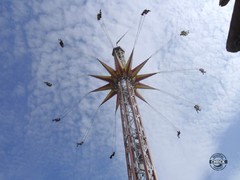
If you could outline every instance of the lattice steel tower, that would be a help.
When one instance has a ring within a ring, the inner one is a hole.
[[[133,50],[127,62],[125,61],[124,54],[124,50],[119,46],[114,48],[112,54],[114,56],[115,66],[115,70],[106,64],[99,60],[99,61],[109,73],[111,75],[109,76],[90,75],[97,78],[105,81],[109,83],[93,91],[94,92],[99,91],[110,90],[109,94],[106,97],[103,101],[102,104],[109,100],[109,99],[115,95],[117,95],[116,104],[116,112],[119,106],[120,106],[122,125],[126,160],[128,175],[128,180],[156,180],[157,178],[156,174],[151,157],[148,145],[147,140],[136,100],[136,96],[146,102],[144,98],[140,95],[137,89],[155,89],[151,87],[139,82],[157,73],[154,73],[138,75],[138,73],[141,69],[146,63],[149,59],[149,58],[142,63],[136,67],[132,69]]]

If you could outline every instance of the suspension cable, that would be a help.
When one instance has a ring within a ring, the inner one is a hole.
[[[77,103],[77,105],[75,106],[74,106],[71,108],[65,110],[65,112],[63,112],[63,114],[58,117],[61,119],[65,118],[69,113],[70,113],[77,109],[78,106],[76,106],[79,104],[92,92],[89,92],[83,96]]]
[[[140,34],[141,30],[142,29],[145,18],[145,16],[141,16],[140,19],[138,27],[137,32],[135,39],[133,48],[135,48],[137,42]]]
[[[114,47],[113,42],[112,42],[110,37],[108,33],[104,23],[102,19],[102,23],[99,21],[101,27],[108,40],[112,47],[113,49]]]
[[[116,110],[115,112],[115,116],[113,124],[113,139],[112,144],[113,142],[112,147],[112,151],[115,152],[116,150],[116,118],[117,120],[116,115]]]
[[[188,100],[184,98],[170,93],[162,90],[160,89],[155,89],[158,91],[168,95],[174,98],[178,99],[183,100],[188,103],[194,106],[195,104]]]
[[[94,113],[94,114],[90,120],[90,122],[91,120],[90,125],[87,129],[85,133],[82,138],[83,139],[80,141],[84,143],[89,134],[90,131],[92,127],[95,120],[95,118],[99,109],[101,106],[99,106]]]
[[[150,104],[147,102],[147,103],[153,110],[159,114],[166,120],[167,120],[167,121],[176,131],[180,130],[173,124],[175,123],[172,122],[165,116],[159,111]]]
[[[156,72],[159,74],[163,73],[167,73],[180,72],[194,71],[199,71],[199,69],[197,68],[193,68],[191,69],[180,69],[174,70],[162,71]]]
[[[155,72],[159,74],[162,73],[166,73],[177,72],[192,71],[200,71],[203,75],[207,72],[202,68],[193,68],[189,69],[181,69],[175,70],[163,71]],[[148,57],[148,59],[150,59],[154,56],[160,52],[161,48],[160,48],[156,50],[153,54]]]

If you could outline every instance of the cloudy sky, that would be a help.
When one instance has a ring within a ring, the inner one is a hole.
[[[125,1],[117,0],[113,1],[53,0],[20,0],[0,0],[0,37],[1,41],[0,52],[0,180],[18,180],[87,179],[94,180],[127,179],[126,167],[122,136],[121,121],[119,111],[116,117],[116,134],[114,128],[115,114],[114,116],[115,97],[96,110],[107,92],[91,93],[85,96],[89,92],[105,83],[86,75],[91,74],[103,75],[108,74],[98,62],[97,58],[113,67],[112,47],[96,18],[96,14],[102,9],[104,24],[112,42],[116,42],[127,30],[127,34],[119,44],[125,51],[125,57],[128,58],[133,47],[141,12],[146,8],[152,11],[147,15],[135,49],[134,60],[134,66],[146,59],[157,50],[159,50],[143,68],[141,73],[156,72],[163,72],[143,82],[162,90],[158,91],[146,90],[141,91],[147,101],[156,108],[157,112],[139,99],[138,102],[154,164],[159,179],[198,180],[240,180],[240,143],[239,139],[240,113],[240,72],[239,53],[229,53],[224,49],[234,2],[233,0],[225,7],[218,7],[218,0],[183,0]],[[229,162],[226,168],[221,171],[214,171],[208,164],[210,156],[217,152],[222,153],[226,156]],[[80,141],[90,126],[91,128],[83,146],[77,148],[75,143]],[[59,123],[52,123],[52,119],[67,114]],[[199,113],[194,110],[193,105],[198,103],[203,110]],[[179,35],[182,30],[189,30],[189,35],[185,37]],[[59,37],[64,41],[65,47],[61,48],[58,43]],[[196,69],[204,68],[208,73],[203,75]],[[176,135],[177,128],[182,131],[180,140]],[[43,81],[48,81],[52,83],[53,87],[47,87]],[[113,159],[108,159],[112,151],[117,151]],[[116,135],[116,149],[113,144]],[[92,119],[95,112],[96,118]]]

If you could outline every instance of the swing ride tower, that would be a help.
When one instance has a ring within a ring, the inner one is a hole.
[[[131,76],[124,75],[118,79],[117,86],[119,95],[118,99],[120,108],[122,123],[123,136],[125,149],[126,163],[127,163],[128,179],[134,180],[137,179],[149,179],[153,180],[157,179],[156,174],[151,157],[147,140],[141,118],[138,106],[136,101],[133,82]],[[119,47],[113,48],[113,54],[115,61],[118,61],[118,56],[122,67],[123,65],[123,68],[126,64],[124,57],[124,51]]]
[[[113,48],[113,53],[115,65],[115,70],[103,62],[98,60],[109,73],[111,75],[109,76],[90,75],[94,77],[108,82],[109,83],[91,92],[110,90],[109,94],[106,97],[103,101],[101,105],[107,101],[115,95],[117,95],[116,104],[116,112],[119,106],[120,108],[124,143],[128,177],[129,180],[156,180],[157,178],[156,174],[151,157],[149,148],[143,126],[142,121],[137,103],[136,98],[137,97],[146,102],[144,98],[140,94],[136,89],[154,89],[154,88],[139,82],[157,73],[153,73],[138,75],[138,73],[150,58],[149,58],[142,63],[136,67],[132,69],[132,61],[134,49],[133,48],[131,55],[126,63],[124,55],[124,50],[120,46]]]

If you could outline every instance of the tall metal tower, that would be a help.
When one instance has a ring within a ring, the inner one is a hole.
[[[136,89],[154,89],[154,88],[139,82],[157,73],[153,73],[138,75],[138,73],[146,63],[149,59],[149,58],[142,63],[136,67],[132,69],[132,61],[134,50],[133,48],[131,55],[126,63],[124,55],[124,50],[119,46],[114,48],[112,54],[114,56],[115,66],[115,70],[103,62],[99,60],[99,61],[108,72],[109,72],[110,76],[90,75],[97,78],[105,81],[109,83],[91,92],[110,90],[109,94],[106,97],[103,101],[101,105],[107,101],[115,95],[117,95],[116,104],[116,112],[119,106],[120,106],[122,125],[126,160],[128,175],[128,180],[157,180],[156,172],[153,165],[148,144],[139,110],[136,99],[136,96],[142,100],[146,102],[144,98],[140,94]]]

